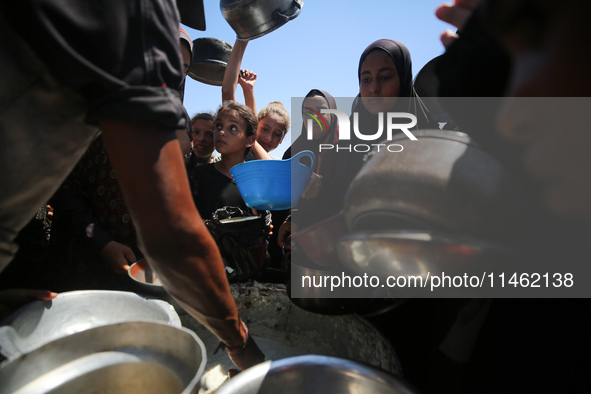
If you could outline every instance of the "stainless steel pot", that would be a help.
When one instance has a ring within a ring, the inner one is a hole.
[[[398,377],[361,363],[339,358],[314,355],[307,355],[274,361],[268,361],[244,371],[223,385],[216,393],[221,394],[268,394],[280,392],[284,394],[317,393],[395,394],[409,394],[417,392]]]
[[[303,1],[299,0],[220,0],[220,9],[224,17],[228,23],[236,33],[239,40],[250,40],[258,38],[275,30],[289,21],[294,19],[298,16],[303,5]]]
[[[376,289],[360,287],[341,287],[333,290],[330,286],[316,286],[322,282],[323,278],[331,277],[339,277],[344,274],[351,276],[348,266],[343,265],[335,266],[318,266],[312,263],[303,256],[295,251],[289,255],[289,267],[290,277],[287,287],[289,298],[297,306],[309,312],[327,315],[337,315],[358,314],[365,317],[375,316],[393,309],[403,303],[404,299],[391,297],[380,288]],[[302,287],[303,278],[310,278],[311,286]]]
[[[193,53],[192,62],[188,74],[192,78],[200,82],[211,85],[218,86],[222,85],[225,71],[232,49],[232,45],[225,41],[216,38],[206,37],[193,40]]]
[[[156,321],[179,327],[181,326],[180,318],[171,305],[167,302],[138,295],[130,292],[112,291],[76,291],[60,293],[55,299],[46,301],[36,301],[26,305],[1,322],[0,333],[0,352],[10,360],[57,339],[79,332],[99,326],[128,321]]]
[[[143,259],[133,263],[128,271],[128,275],[140,289],[137,292],[160,299],[170,304],[178,314],[185,314],[187,313],[178,303],[166,290],[163,286],[158,276],[148,264],[147,260]]]
[[[22,393],[70,393],[74,394],[103,392],[107,393],[195,393],[207,359],[202,341],[194,333],[187,329],[154,322],[128,322],[97,327],[64,337],[51,342],[4,365],[0,370],[0,394],[17,392]]]
[[[393,374],[401,374],[400,363],[390,342],[373,326],[366,320],[358,315],[332,316],[311,313],[293,305],[288,298],[285,285],[255,282],[230,284],[230,288],[241,318],[248,326],[250,333],[264,353],[268,361],[309,354],[317,354],[348,359],[374,366]],[[208,351],[208,362],[204,379],[217,374],[216,370],[221,366],[224,372],[233,367],[225,352],[213,353],[220,341],[191,316],[181,317],[184,326],[194,331],[205,344]],[[217,386],[214,384],[206,386],[213,391]],[[204,383],[201,388],[207,388]]]
[[[300,230],[291,235],[293,247],[304,252],[307,257],[315,264],[321,266],[334,266],[339,264],[336,248],[339,238],[348,234],[344,217],[344,213],[339,213],[313,225]]]
[[[385,150],[375,154],[361,170],[350,186],[344,206],[345,218],[350,232],[400,229],[433,231],[470,236],[499,242],[510,241],[514,231],[519,231],[517,224],[527,222],[519,220],[525,209],[521,207],[523,188],[517,178],[495,158],[483,150],[467,135],[463,133],[439,130],[422,130],[414,132],[418,141],[411,141],[402,133],[394,137],[391,142],[402,145],[404,149],[398,153],[391,153]]]
[[[341,238],[338,247],[340,260],[347,269],[360,274],[380,276],[382,281],[387,281],[389,277],[406,277],[409,284],[418,278],[427,281],[434,275],[451,277],[464,275],[481,277],[483,273],[497,271],[507,271],[523,261],[523,257],[508,248],[483,240],[434,232],[392,230],[388,231],[355,233]],[[400,297],[408,297],[425,293],[419,286],[408,285],[390,288],[391,293]],[[441,292],[449,291],[441,288]],[[450,295],[455,292],[451,288]]]

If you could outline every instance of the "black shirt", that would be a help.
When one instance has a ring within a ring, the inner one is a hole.
[[[24,40],[58,80],[84,97],[88,101],[87,122],[94,124],[101,120],[109,120],[131,122],[145,122],[158,125],[167,130],[185,128],[184,112],[177,88],[182,80],[182,69],[178,36],[179,20],[175,2],[171,0],[152,0],[139,2],[132,0],[104,0],[99,2],[72,0],[22,0],[15,2],[0,2],[0,23],[5,23]]]
[[[212,214],[217,209],[227,206],[238,207],[245,211],[252,212],[246,205],[234,180],[228,177],[217,170],[214,163],[198,166],[193,172],[194,176],[191,180],[191,187],[196,206],[200,214],[203,219],[212,219]]]

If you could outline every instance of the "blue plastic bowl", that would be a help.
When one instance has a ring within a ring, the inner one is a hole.
[[[265,210],[285,210],[296,206],[311,176],[314,167],[315,155],[310,151],[302,151],[290,159],[282,160],[254,160],[239,164],[229,169],[247,206],[251,208]],[[309,162],[303,163],[301,159],[308,156]]]

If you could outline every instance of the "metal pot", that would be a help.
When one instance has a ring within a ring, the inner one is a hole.
[[[218,86],[222,85],[225,71],[232,49],[232,45],[225,41],[217,38],[204,37],[193,40],[193,53],[192,62],[188,72],[190,77],[200,82],[211,85]]]
[[[392,374],[402,374],[400,363],[390,342],[372,325],[365,319],[357,315],[331,316],[311,313],[293,305],[288,298],[285,285],[255,282],[231,284],[230,288],[241,318],[247,325],[251,334],[269,361],[310,354],[319,354],[327,356],[345,358],[376,367]],[[202,382],[202,389],[212,393],[218,386],[214,383],[208,384],[203,381],[215,375],[223,377],[225,373],[218,373],[221,365],[222,372],[226,372],[230,368],[235,368],[224,352],[213,353],[220,341],[191,316],[182,317],[184,326],[194,331],[205,344],[208,351],[208,361]]]
[[[344,215],[341,211],[340,213],[315,224],[298,231],[290,236],[293,243],[293,247],[300,250],[315,264],[322,266],[332,266],[339,265],[336,249],[337,241],[343,236],[347,235],[348,232],[345,221]]]
[[[220,9],[224,17],[228,23],[236,33],[239,40],[250,40],[258,38],[275,30],[289,21],[294,19],[298,16],[303,5],[303,1],[299,0],[220,0]]]
[[[359,274],[374,275],[380,277],[383,283],[390,277],[405,277],[411,283],[418,278],[426,282],[434,275],[452,277],[465,275],[469,277],[474,275],[481,277],[483,273],[497,271],[507,271],[523,261],[523,257],[508,248],[486,241],[468,237],[431,232],[395,230],[376,232],[363,232],[349,235],[340,239],[338,247],[340,259],[346,268]],[[408,297],[424,294],[425,290],[419,285],[415,285],[393,287],[389,290],[393,296]],[[437,292],[437,296],[456,296],[459,292],[451,286],[442,286]],[[463,294],[470,295],[470,290],[462,289]]]
[[[128,275],[137,287],[139,287],[138,293],[145,294],[162,300],[172,305],[175,311],[180,314],[185,314],[187,313],[166,290],[163,286],[157,275],[149,265],[146,259],[143,259],[133,263],[128,271]]]
[[[0,352],[9,359],[14,358],[33,350],[56,339],[99,326],[128,321],[156,321],[179,327],[181,326],[180,318],[171,305],[166,302],[141,296],[130,292],[112,291],[73,291],[61,293],[53,300],[43,301],[35,301],[26,305],[4,320],[0,329]]]
[[[520,204],[522,189],[517,177],[510,172],[495,158],[483,150],[465,133],[440,130],[421,130],[414,133],[418,141],[411,141],[403,134],[394,136],[391,142],[402,145],[404,149],[398,153],[391,153],[385,150],[375,154],[361,170],[350,186],[344,206],[345,218],[350,232],[400,229],[433,231],[470,236],[503,243],[511,240],[513,231],[519,231],[516,225],[525,210]]]
[[[297,306],[309,312],[327,315],[337,315],[358,314],[365,317],[375,316],[386,312],[398,306],[406,300],[399,298],[391,298],[387,292],[383,292],[382,289],[341,287],[334,290],[327,286],[313,286],[302,287],[302,278],[309,277],[312,284],[320,283],[323,278],[344,275],[352,275],[347,267],[341,264],[333,266],[316,266],[303,256],[298,256],[298,251],[294,251],[288,256],[290,277],[287,286],[288,294],[291,301]]]
[[[0,393],[95,393],[99,392],[118,393],[195,393],[207,359],[202,341],[194,333],[187,329],[154,322],[128,322],[97,327],[64,337],[53,341],[4,365],[0,370]]]
[[[267,394],[280,392],[284,394],[321,393],[396,394],[409,394],[417,392],[398,377],[364,364],[340,358],[315,355],[307,355],[305,356],[293,357],[275,361],[268,361],[244,371],[222,386],[216,393],[221,394]]]

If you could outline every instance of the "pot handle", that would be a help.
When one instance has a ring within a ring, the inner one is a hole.
[[[295,19],[299,14],[303,5],[303,1],[301,0],[293,0],[293,4],[296,8],[295,12],[291,15],[285,15],[278,11],[275,12],[277,16],[282,17],[285,21],[289,21]]]

